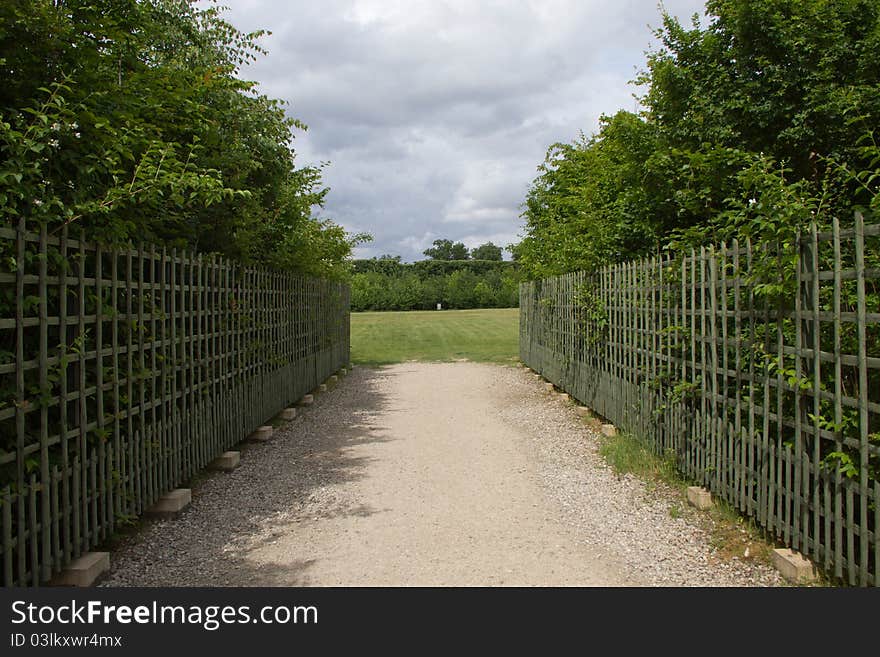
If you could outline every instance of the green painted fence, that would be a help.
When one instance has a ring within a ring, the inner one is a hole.
[[[657,453],[674,453],[681,472],[756,520],[773,537],[809,556],[832,577],[851,584],[878,586],[880,508],[880,225],[865,226],[860,214],[851,228],[819,232],[815,226],[791,248],[754,249],[737,243],[676,256],[646,259],[520,285],[521,360],[601,415],[650,444]],[[768,277],[768,262],[781,265]]]
[[[0,579],[5,586],[40,585],[84,552],[108,539],[119,524],[135,519],[164,493],[185,482],[209,462],[349,362],[349,291],[346,285],[241,266],[228,260],[144,245],[122,249],[106,249],[71,238],[66,231],[53,235],[27,232],[21,223],[17,229],[0,227],[0,309],[0,569]]]

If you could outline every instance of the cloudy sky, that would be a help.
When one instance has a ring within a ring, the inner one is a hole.
[[[227,19],[241,30],[267,29],[273,33],[260,41],[269,53],[243,72],[244,77],[259,81],[264,94],[289,101],[288,112],[308,125],[308,132],[298,134],[295,143],[300,165],[330,161],[324,177],[331,190],[321,214],[354,231],[370,232],[375,241],[357,250],[358,258],[394,253],[409,261],[423,258],[422,253],[437,238],[449,238],[473,247],[490,240],[501,247],[517,241],[522,232],[521,205],[549,144],[596,131],[600,114],[635,108],[633,79],[653,41],[650,28],[661,22],[656,0],[370,0],[225,0]],[[703,0],[664,0],[665,10],[686,20],[695,12],[702,13]]]

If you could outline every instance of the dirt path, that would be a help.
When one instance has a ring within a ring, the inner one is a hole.
[[[577,541],[535,481],[533,464],[521,448],[517,429],[497,420],[497,396],[489,368],[463,365],[453,366],[413,364],[390,369],[380,384],[390,402],[369,420],[369,429],[375,440],[346,448],[349,457],[369,462],[358,482],[351,482],[339,492],[362,511],[298,524],[275,543],[257,549],[250,556],[257,564],[284,564],[293,553],[312,564],[307,573],[308,583],[332,585],[358,584],[375,585],[621,584],[625,581],[616,568]]]
[[[704,540],[689,525],[674,541],[662,535],[679,531],[666,506],[647,496],[638,481],[622,482],[597,462],[585,428],[576,421],[571,409],[548,399],[522,369],[467,363],[435,364],[412,363],[376,370],[359,369],[267,444],[248,448],[237,472],[213,476],[195,489],[193,507],[175,521],[154,522],[114,553],[109,585],[533,585],[754,584],[756,575],[712,568]],[[695,563],[656,568],[656,557],[643,543],[657,543],[663,559],[681,560],[681,539],[696,549]],[[693,581],[702,567],[710,576]]]

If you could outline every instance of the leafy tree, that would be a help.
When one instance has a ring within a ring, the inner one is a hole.
[[[348,236],[331,222],[314,219],[312,209],[322,204],[327,191],[321,181],[321,167],[297,167],[292,147],[293,131],[306,127],[287,116],[281,103],[258,93],[255,84],[237,78],[242,65],[264,53],[256,43],[262,32],[242,33],[223,20],[216,6],[202,8],[185,0],[13,0],[0,4],[0,113],[0,214],[4,222],[46,222],[55,233],[62,224],[82,229],[87,238],[111,243],[139,239],[234,257],[247,262],[268,262],[306,273],[345,276],[344,259],[364,236]]]
[[[461,242],[456,242],[452,247],[451,257],[448,259],[458,261],[468,260],[470,257],[467,247]]]
[[[665,13],[661,29],[655,30],[662,48],[650,54],[640,81],[649,88],[643,99],[668,146],[696,151],[708,144],[770,155],[790,166],[793,179],[814,179],[823,165],[816,155],[834,155],[847,159],[858,156],[855,146],[866,125],[875,125],[880,117],[880,49],[880,5],[873,0],[710,0],[706,6],[710,23],[703,29],[695,19],[690,30]],[[854,112],[861,118],[855,122],[849,120]]]
[[[552,145],[527,196],[522,217],[526,220],[526,236],[514,249],[515,258],[534,276],[544,276],[580,268],[592,268],[606,262],[642,254],[655,247],[665,214],[669,212],[662,200],[663,196],[645,171],[645,162],[656,149],[655,131],[651,125],[632,113],[622,111],[612,117],[602,116],[599,134],[589,139],[582,137],[573,143]]]
[[[471,253],[471,257],[476,260],[480,260],[499,261],[503,260],[502,248],[493,244],[492,242],[488,242],[473,249]]]
[[[875,208],[880,170],[876,133],[880,108],[880,5],[872,0],[709,0],[705,25],[695,17],[688,29],[664,12],[657,34],[661,47],[648,54],[647,66],[637,81],[647,89],[641,99],[646,109],[639,116],[623,111],[602,118],[597,135],[551,146],[524,203],[525,235],[511,251],[528,276],[538,277],[579,269],[588,269],[654,252],[672,243],[694,246],[736,237],[791,243],[797,230],[813,219],[822,222],[835,215],[847,221],[857,206]]]
[[[490,286],[484,281],[479,281],[474,288],[474,296],[477,307],[493,307],[496,301],[496,297],[494,292]]]
[[[462,309],[473,308],[479,305],[477,301],[476,288],[480,281],[473,273],[465,270],[460,270],[452,273],[448,278],[447,283],[446,296],[449,307]]]
[[[515,263],[500,261],[425,261],[409,264],[398,263],[393,259],[374,259],[354,261],[351,281],[353,310],[400,310],[435,309],[438,302],[445,308],[500,307],[517,307],[519,274]]]
[[[689,30],[667,15],[656,33],[663,46],[648,57],[648,67],[639,80],[648,87],[643,101],[648,108],[647,119],[657,127],[659,148],[645,166],[667,182],[677,216],[664,227],[663,235],[684,234],[694,244],[735,236],[777,236],[774,226],[782,226],[791,233],[814,217],[831,216],[852,217],[852,207],[870,200],[852,172],[878,168],[864,150],[880,114],[880,7],[873,1],[711,0],[707,5],[709,24],[703,28],[695,21]],[[755,222],[756,210],[774,205],[761,199],[761,188],[771,194],[785,186],[790,203],[803,208],[797,219],[783,209],[787,222],[770,221],[763,229]]]
[[[467,247],[461,242],[454,243],[450,240],[446,239],[438,239],[433,241],[433,247],[425,250],[423,254],[428,257],[435,260],[465,260],[469,259],[469,255]]]

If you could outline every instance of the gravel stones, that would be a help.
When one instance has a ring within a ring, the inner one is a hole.
[[[676,492],[662,485],[646,483],[629,474],[617,476],[598,452],[599,438],[578,416],[573,407],[541,395],[539,385],[522,371],[511,368],[497,368],[496,389],[505,390],[508,397],[500,416],[527,436],[527,448],[533,451],[541,479],[548,494],[556,499],[568,522],[577,527],[582,540],[624,558],[632,575],[651,586],[775,586],[783,582],[775,570],[762,564],[740,559],[722,560],[711,545],[707,532],[700,527],[696,510],[684,509],[678,518],[670,514],[670,508],[681,503]]]
[[[393,372],[356,367],[337,389],[320,396],[292,422],[277,429],[272,442],[242,444],[241,466],[231,473],[210,473],[192,488],[193,503],[175,520],[148,520],[115,547],[104,586],[268,586],[307,582],[308,559],[298,553],[296,540],[282,560],[268,561],[253,558],[270,546],[288,541],[305,522],[321,527],[321,520],[360,513],[356,482],[371,462],[351,455],[351,445],[401,438],[385,436],[382,410],[398,402],[388,393]],[[507,477],[528,476],[538,482],[537,490],[558,521],[573,529],[577,541],[624,566],[628,583],[650,586],[768,586],[782,583],[776,570],[744,559],[722,560],[712,547],[695,511],[686,507],[672,517],[670,507],[681,504],[675,492],[628,475],[617,476],[597,452],[599,438],[576,413],[575,406],[543,393],[543,385],[522,368],[461,363],[441,367],[462,367],[462,378],[469,376],[467,368],[486,368],[490,384],[477,402],[486,407],[482,421],[504,427],[517,449],[524,452],[528,473],[506,472]],[[434,412],[456,413],[456,398],[429,400]],[[431,364],[407,364],[424,369],[429,376]],[[435,408],[438,403],[448,404],[448,410]],[[430,515],[430,506],[418,510]]]

